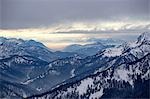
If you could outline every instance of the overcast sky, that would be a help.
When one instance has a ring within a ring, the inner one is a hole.
[[[2,28],[29,28],[34,27],[49,26],[53,24],[55,24],[67,22],[78,22],[103,21],[126,21],[137,20],[139,21],[148,20],[149,14],[149,5],[150,1],[148,0],[1,0],[2,6],[2,19],[3,23],[2,24]]]
[[[24,34],[26,31],[34,33],[38,32],[45,33],[63,33],[69,33],[88,34],[88,38],[90,33],[99,33],[97,34],[112,32],[112,34],[118,32],[129,34],[129,32],[133,33],[138,32],[149,31],[150,29],[150,0],[1,0],[0,5],[1,3],[0,10],[0,19],[1,17],[0,25],[1,31],[7,30],[18,30],[19,28],[19,34],[21,28]],[[0,36],[6,36],[8,35],[2,35],[2,31]],[[18,31],[14,33],[17,35]]]

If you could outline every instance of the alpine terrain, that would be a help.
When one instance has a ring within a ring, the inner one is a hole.
[[[93,67],[93,70],[88,70],[84,72],[88,74],[82,77],[83,74],[77,75],[79,77],[74,77],[58,85],[54,88],[46,92],[28,97],[28,98],[37,99],[89,99],[110,98],[150,98],[149,94],[150,72],[150,33],[143,33],[143,34],[139,36],[137,41],[135,42],[129,43],[125,43],[119,46],[114,48],[110,48],[103,51],[99,52],[95,55],[88,61],[82,65],[82,68],[87,67]],[[93,63],[95,65],[88,65],[86,64],[91,64]],[[107,62],[102,61],[104,58]],[[96,60],[98,64],[95,63],[95,59]],[[95,67],[99,67],[100,68],[95,68]],[[100,64],[102,63],[104,62],[104,64]],[[89,59],[88,57],[87,60]],[[92,63],[90,62],[93,61]]]
[[[124,43],[118,46],[106,45],[101,42],[89,45],[82,46],[83,51],[88,48],[98,48],[96,54],[92,55],[91,51],[85,53],[89,53],[88,55],[84,53],[80,53],[81,49],[77,51],[59,52],[60,51],[54,52],[50,50],[41,43],[37,42],[33,40],[28,40],[14,39],[0,38],[0,98],[4,98],[11,99],[15,98],[40,99],[88,99],[111,98],[150,98],[149,94],[150,72],[150,32],[145,32],[138,37],[137,41],[133,42]]]

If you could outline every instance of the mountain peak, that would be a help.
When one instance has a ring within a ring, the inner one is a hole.
[[[139,36],[138,39],[137,43],[139,43],[150,42],[150,32],[145,32]]]
[[[20,39],[13,38],[9,38],[9,39],[4,37],[0,37],[0,44],[3,43],[7,43],[5,42],[10,43],[14,43],[12,44],[16,43],[14,44],[20,44],[24,42],[24,40]]]
[[[45,47],[46,48],[43,44],[34,40],[26,40],[14,38],[10,38],[0,37],[0,44],[4,43],[7,44],[5,43],[9,44],[14,45],[12,44],[18,45],[18,44],[22,46],[36,46]]]
[[[46,48],[46,46],[41,43],[34,40],[28,40],[24,42],[26,43],[25,44],[32,46],[37,46]]]

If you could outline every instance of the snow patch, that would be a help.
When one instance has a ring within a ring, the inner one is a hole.
[[[52,64],[49,64],[48,67],[51,68],[52,66]]]
[[[110,49],[106,49],[104,53],[104,56],[107,57],[113,57],[120,56],[122,53],[122,48],[108,48]]]
[[[22,84],[27,85],[33,82],[36,78],[35,79],[31,79],[24,82],[21,82]]]
[[[90,95],[89,99],[99,99],[104,93],[103,92],[103,88],[101,88],[100,91],[94,93]]]
[[[133,79],[132,81],[129,77],[129,74],[131,74],[131,72],[126,70],[118,69],[120,70],[117,70],[115,74],[117,78],[118,77],[117,81],[118,80],[121,80],[119,79],[126,81],[124,82],[129,82],[131,86],[132,84],[133,86]]]
[[[75,76],[75,72],[74,74],[75,70],[76,69],[72,69],[71,72],[71,78]]]
[[[125,70],[117,70],[117,73],[121,79],[126,81],[127,83],[128,79],[128,74],[129,72]]]
[[[43,89],[41,88],[36,88],[37,91],[41,91]]]
[[[150,78],[150,70],[149,70],[142,76],[142,80],[143,78],[148,79]]]
[[[89,79],[86,79],[80,82],[82,83],[77,87],[77,92],[79,92],[79,95],[84,95],[82,94],[86,93],[88,86],[89,84],[89,86],[93,85],[93,81],[95,81],[91,78],[87,78]]]
[[[60,72],[57,72],[56,70],[53,70],[49,71],[50,74],[55,75],[60,75]]]

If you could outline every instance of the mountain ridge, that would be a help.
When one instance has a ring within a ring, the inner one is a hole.
[[[25,56],[18,58],[15,56],[18,59],[13,58],[13,62],[8,60],[8,63],[4,61],[0,61],[0,64],[9,66],[9,62],[12,62],[12,63],[11,67],[15,67],[11,69],[18,70],[16,69],[20,66],[24,67],[24,69],[28,71],[27,79],[28,77],[30,78],[25,80],[27,81],[20,83],[23,85],[29,85],[37,90],[37,91],[42,89],[40,88],[47,89],[40,92],[44,94],[45,95],[39,97],[39,98],[43,97],[44,99],[48,98],[49,99],[53,98],[54,99],[60,98],[61,99],[82,99],[89,98],[91,99],[96,96],[99,97],[108,97],[110,93],[111,92],[108,91],[113,90],[119,93],[120,93],[120,91],[117,86],[127,86],[131,90],[133,85],[137,85],[139,82],[138,80],[142,79],[144,81],[141,85],[144,83],[147,85],[147,82],[149,82],[150,76],[148,68],[150,68],[149,59],[150,61],[150,45],[150,41],[147,33],[145,33],[140,36],[136,42],[129,43],[125,43],[119,46],[111,48],[108,48],[98,52],[95,55],[89,56],[85,58],[81,58],[80,56],[76,55],[73,57],[69,57],[52,61],[45,64],[44,63],[43,61],[36,57]],[[35,95],[26,93],[28,95],[23,97],[26,98],[36,98],[38,99],[38,95],[41,95],[35,93]],[[28,58],[30,62],[25,61],[25,65],[27,65],[28,66],[24,66],[24,60],[21,60],[25,58],[26,57]],[[127,90],[122,87],[121,88],[127,93],[123,96],[128,96],[129,94]],[[106,83],[110,86],[115,86],[113,87],[107,87],[107,85],[102,85]],[[83,92],[83,85],[87,85],[84,87],[86,88]],[[52,81],[54,83],[55,81],[55,85],[51,86]],[[54,78],[51,82],[49,78]],[[117,95],[115,93],[111,95],[114,97],[113,95]],[[35,64],[29,64],[33,62]],[[43,66],[40,66],[42,62]],[[35,72],[31,71],[29,70],[34,70]],[[122,72],[125,75],[121,75]],[[44,83],[44,86],[42,86],[42,83]],[[51,93],[48,93],[50,89]],[[7,71],[11,74],[9,70]],[[101,87],[96,87],[96,86],[100,86]],[[136,86],[136,88],[140,88],[138,87]],[[135,89],[132,90],[136,91]],[[138,95],[137,91],[136,94]],[[5,71],[4,74],[6,74]],[[33,74],[35,73],[36,75]],[[12,75],[7,75],[10,76]],[[140,77],[138,76],[141,75]]]
[[[45,95],[46,94],[54,92],[52,91],[60,90],[58,89],[66,85],[67,86],[69,86],[71,84],[71,85],[80,81],[88,77],[91,77],[99,75],[99,74],[108,70],[113,67],[110,67],[108,68],[107,69],[100,72],[98,72],[92,75],[86,77],[77,81],[76,82],[63,84],[58,86],[59,87],[54,88],[51,90],[47,92],[36,95],[35,95],[25,98],[28,99],[36,97],[41,97]],[[147,57],[149,57],[150,59],[150,53],[141,58],[135,61],[133,61],[125,64],[129,64],[130,65],[142,60],[146,58]],[[123,62],[122,64],[124,64]],[[45,99],[47,99],[46,97]],[[120,66],[121,66],[121,65],[120,64]]]
[[[150,54],[150,50],[147,49],[147,46],[149,49],[150,45],[144,42],[144,43],[134,45],[134,46],[132,45],[131,49],[129,48],[125,48],[125,52],[123,51],[119,54],[119,58],[118,56],[104,56],[107,57],[118,57],[118,61],[117,59],[116,62],[118,64],[112,64],[110,67],[106,68],[106,72],[109,68],[115,68],[117,69],[112,70],[116,72],[112,74],[115,75],[116,75],[116,73],[121,73],[119,72],[125,73],[126,77],[128,77],[127,74],[128,72],[129,74],[130,75],[134,75],[135,77],[139,77],[137,76],[142,73],[139,72],[143,72],[140,69],[140,67],[135,67],[136,65],[139,66],[138,64],[142,64],[143,65],[142,69],[144,70],[145,67],[146,71],[143,73],[146,75],[150,75],[148,71],[149,65],[150,64],[146,65],[148,62],[149,64]],[[84,99],[88,94],[88,98],[90,97],[91,93],[87,93],[85,92],[86,95],[83,96],[79,96],[78,92],[81,93],[79,92],[81,91],[77,91],[76,86],[80,85],[74,81],[70,83],[65,83],[65,82],[61,84],[57,87],[52,89],[52,91],[46,92],[39,96],[37,95],[29,97],[34,99],[34,97],[38,99],[38,97],[40,98],[42,97],[46,99],[53,98],[53,99],[57,98],[66,99],[70,99],[72,96],[72,99],[76,98],[79,99]],[[130,76],[128,79],[130,79],[129,81],[129,85],[125,82],[126,86],[128,86],[130,88],[129,86],[131,85],[134,84],[136,85],[138,83],[134,83],[139,79],[133,78],[135,79],[133,81],[131,80]],[[132,74],[131,70],[132,71],[133,70],[135,69],[129,69],[130,71],[127,71],[129,70],[125,68],[131,68],[133,63],[133,68],[137,68],[135,70],[140,70],[138,71],[133,71],[138,74]],[[122,78],[116,78],[118,79],[122,79],[121,81],[128,81],[127,78],[123,78],[125,77],[120,75],[122,74],[117,74],[118,75]],[[139,57],[134,57],[135,53],[134,51],[136,50],[136,52],[141,53],[141,50],[140,48],[142,48],[144,52],[140,55],[141,54],[136,54]],[[103,70],[100,71],[99,70],[92,75],[98,75],[99,71],[100,72],[100,73],[105,74]],[[79,82],[83,80],[84,79],[90,78],[90,76],[86,76],[88,77],[84,77],[80,79],[79,78]],[[107,89],[105,88],[100,91],[100,92],[104,92],[102,91]],[[119,84],[123,84],[117,81],[116,83]],[[150,79],[150,76],[146,76],[149,77],[146,79]],[[96,80],[90,79],[94,82]],[[102,94],[102,97],[107,96],[106,95],[106,94],[103,96]],[[104,75],[101,77],[105,78],[105,76]],[[71,92],[68,90],[72,90]],[[134,94],[133,96],[130,97],[134,97]],[[139,50],[136,49],[139,48]],[[125,67],[126,65],[128,67]],[[116,76],[115,76],[113,77],[118,77]],[[117,79],[115,78],[114,78],[112,79]],[[146,82],[146,80],[143,81]],[[127,90],[125,89],[124,89],[122,90]],[[124,96],[129,96],[127,95],[126,95]],[[141,78],[140,79],[144,79],[142,78]],[[134,81],[135,80],[135,82],[132,82]],[[62,86],[63,88],[60,87]],[[71,86],[73,87],[68,87]],[[81,97],[83,98],[78,98]],[[112,49],[111,51],[113,51]],[[102,53],[104,52],[100,52]],[[96,55],[99,55],[100,53],[99,54]],[[123,52],[123,56],[122,54]],[[120,66],[118,65],[120,64]],[[144,77],[143,75],[142,77]],[[102,80],[104,80],[103,78]],[[136,88],[138,88],[137,86]],[[94,90],[96,90],[95,88]],[[109,90],[108,88],[107,90]],[[147,95],[146,97],[148,97]],[[92,99],[91,97],[90,99]],[[126,54],[127,53],[129,54]],[[120,63],[119,62],[120,60]],[[125,66],[124,65],[125,63]],[[124,69],[121,69],[122,68]],[[147,73],[149,74],[146,74]]]

